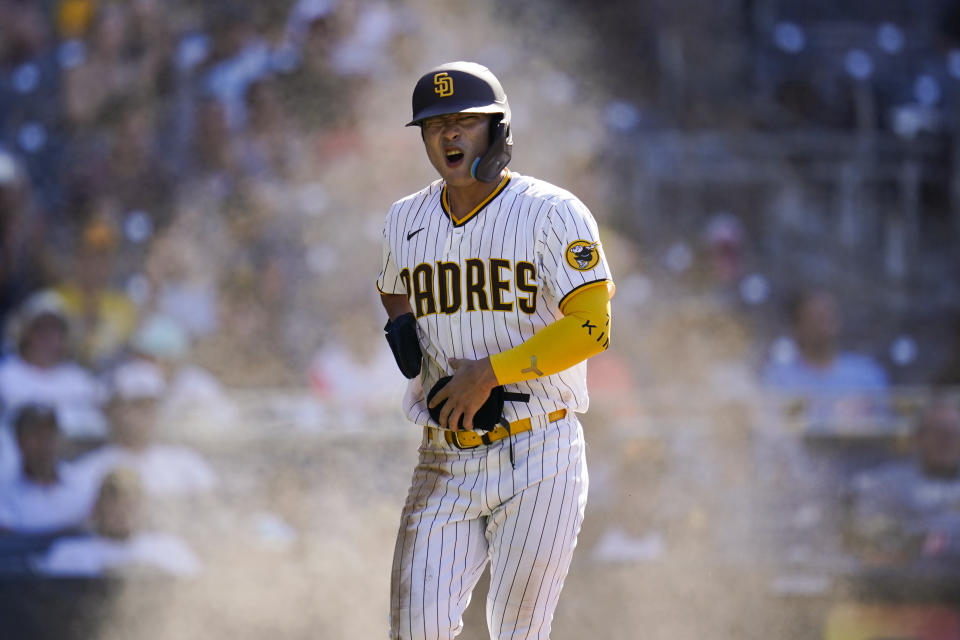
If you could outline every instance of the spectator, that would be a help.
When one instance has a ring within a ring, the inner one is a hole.
[[[30,404],[19,407],[12,421],[18,447],[21,469],[17,477],[0,491],[0,529],[19,534],[48,534],[72,529],[84,524],[91,512],[95,491],[87,476],[75,465],[58,459],[60,432],[56,414],[50,406]]]
[[[748,258],[748,243],[743,225],[739,218],[730,213],[723,212],[712,215],[704,225],[690,271],[691,287],[695,292],[703,293],[714,298],[721,305],[735,308],[742,304],[740,289],[741,283],[746,274]]]
[[[0,487],[5,486],[16,478],[20,471],[20,457],[15,437],[8,426],[0,427]]]
[[[955,400],[937,398],[924,409],[915,427],[916,459],[896,461],[875,469],[862,472],[853,478],[847,523],[849,546],[868,563],[885,565],[907,563],[921,559],[960,562],[960,407]]]
[[[951,316],[948,327],[950,331],[950,338],[951,343],[944,362],[939,368],[934,378],[934,383],[939,385],[960,387],[960,311],[955,311]]]
[[[55,44],[40,3],[20,0],[0,0],[0,79],[0,142],[24,152],[23,162],[32,182],[40,188],[38,195],[46,206],[53,206],[58,198],[61,142],[57,134],[61,122],[60,71]]]
[[[256,30],[250,9],[241,3],[223,3],[210,16],[213,35],[213,49],[211,63],[202,81],[204,90],[217,97],[223,108],[227,125],[232,130],[242,129],[246,124],[246,110],[243,98],[249,84],[270,73],[271,59],[271,46]]]
[[[249,267],[241,266],[227,276],[221,287],[219,316],[222,320],[221,330],[197,342],[196,360],[229,387],[289,387],[303,384],[303,370],[292,365],[294,359],[286,339],[282,317],[275,306],[270,306],[264,298],[272,296],[275,292],[265,292],[264,282],[278,274],[275,268],[258,272]]]
[[[757,238],[751,234],[739,217],[727,212],[719,212],[710,216],[703,228],[691,272],[692,290],[717,308],[718,313],[726,313],[742,324],[753,336],[758,336],[767,329],[770,284],[763,272],[765,265],[759,262],[756,254]],[[752,351],[756,344],[751,344],[751,360],[754,355]]]
[[[179,497],[203,493],[213,488],[217,481],[215,473],[203,458],[191,449],[183,446],[157,442],[155,437],[158,426],[157,406],[166,392],[166,381],[157,367],[120,367],[114,377],[112,398],[108,406],[112,435],[111,443],[85,456],[81,462],[96,478],[102,478],[113,469],[125,467],[136,471],[146,493],[152,497]]]
[[[234,427],[239,419],[237,408],[227,395],[223,386],[211,373],[189,361],[191,347],[188,334],[176,321],[161,315],[153,315],[138,328],[131,341],[129,357],[116,369],[116,377],[161,377],[165,391],[158,407],[158,414],[165,435],[217,431]]]
[[[69,148],[68,169],[64,178],[67,204],[72,215],[82,219],[109,214],[118,220],[136,211],[142,211],[155,226],[161,226],[169,219],[173,185],[173,170],[163,162],[164,156],[159,150],[162,139],[158,122],[159,110],[149,101],[125,97],[112,100],[103,107],[104,123],[102,127],[85,129],[74,137]]]
[[[765,420],[755,435],[754,457],[759,497],[757,514],[771,534],[769,552],[779,561],[822,563],[829,567],[845,556],[842,537],[843,504],[837,489],[846,485],[852,474],[890,456],[887,450],[874,439],[851,441],[857,446],[826,446],[853,433],[881,434],[888,423],[886,374],[879,364],[865,354],[842,351],[839,345],[841,330],[840,315],[835,298],[826,291],[815,289],[797,294],[791,301],[792,338],[780,341],[761,376],[768,390],[775,392],[777,419]]]
[[[335,333],[337,337],[330,340],[317,350],[309,367],[309,378],[312,389],[332,414],[338,427],[347,429],[366,424],[385,416],[392,422],[397,404],[403,398],[405,386],[395,375],[396,365],[389,349],[384,349],[380,343],[369,340],[378,328],[352,317],[340,320]]]
[[[353,124],[354,115],[350,105],[355,99],[357,88],[354,82],[340,75],[332,66],[333,52],[340,36],[342,17],[335,0],[299,0],[291,10],[288,26],[289,37],[299,54],[297,67],[283,76],[283,81],[279,88],[283,93],[283,102],[287,104],[300,128],[307,132],[320,132]]]
[[[101,385],[91,372],[74,361],[69,350],[69,324],[62,300],[55,292],[45,291],[34,294],[25,302],[20,313],[17,345],[19,353],[10,355],[0,363],[0,396],[7,407],[14,407],[33,402],[48,404],[55,408],[59,425],[68,439],[98,439],[107,436],[107,421],[101,410],[103,394]]]
[[[747,267],[751,262],[748,239],[740,219],[728,213],[718,213],[711,217],[698,235],[699,241],[691,248],[684,242],[674,244],[665,256],[668,268],[677,275],[676,287],[663,287],[665,278],[655,284],[659,289],[655,295],[641,289],[630,293],[650,298],[636,307],[641,322],[650,329],[634,342],[641,349],[639,361],[648,364],[649,370],[642,373],[654,384],[686,389],[693,384],[717,400],[752,401],[757,385],[756,369],[753,365],[756,339],[753,311],[742,293]],[[642,268],[635,267],[637,275],[650,273],[654,265],[646,265]]]
[[[815,428],[875,429],[885,417],[885,394],[889,387],[885,370],[870,355],[841,350],[839,342],[842,326],[837,302],[833,295],[823,290],[809,290],[796,295],[790,306],[793,335],[792,342],[782,342],[783,349],[775,349],[772,357],[762,374],[763,382],[772,389],[797,398],[803,406],[805,419]]]
[[[29,294],[47,283],[51,269],[47,259],[46,241],[48,232],[46,216],[37,199],[21,162],[13,152],[0,146],[0,335],[5,335],[7,319]]]
[[[167,61],[160,55],[167,52],[138,46],[131,7],[128,3],[98,3],[91,31],[86,42],[75,49],[76,53],[64,70],[64,101],[67,118],[72,125],[80,130],[100,123],[105,114],[104,109],[115,100],[127,97],[152,98],[156,92],[158,77]]]
[[[125,291],[115,287],[117,238],[115,230],[107,220],[95,219],[88,224],[84,230],[80,246],[71,269],[69,279],[55,288],[62,301],[73,333],[73,340],[80,362],[96,371],[102,371],[115,362],[127,343],[136,325],[138,310]]]
[[[80,37],[89,30],[95,13],[96,0],[59,0],[55,12],[55,18],[58,34],[64,39]]]
[[[150,283],[152,301],[147,306],[154,312],[174,320],[194,339],[217,332],[220,328],[221,320],[218,315],[218,301],[217,280],[225,262],[236,248],[230,241],[223,216],[210,214],[215,205],[202,198],[183,205],[171,224],[152,238],[143,271]]]
[[[274,78],[263,78],[250,84],[246,91],[245,100],[248,116],[247,135],[243,138],[242,157],[247,173],[262,180],[278,181],[282,180],[289,181],[295,178],[297,170],[303,171],[302,165],[306,152],[304,148],[302,134],[288,116],[288,108],[282,100],[279,82]]]
[[[104,478],[93,510],[91,535],[63,538],[55,542],[38,564],[38,570],[49,575],[94,577],[134,570],[145,570],[179,576],[194,576],[201,571],[200,562],[187,544],[177,536],[145,529],[143,525],[143,490],[138,475],[127,469],[115,469]]]
[[[194,130],[187,149],[189,169],[185,175],[191,180],[196,182],[211,199],[216,202],[221,201],[227,197],[242,174],[240,155],[236,142],[232,137],[223,104],[213,96],[206,95],[195,104]]]

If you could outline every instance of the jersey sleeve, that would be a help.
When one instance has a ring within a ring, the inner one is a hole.
[[[387,227],[385,226],[382,244],[382,253],[380,274],[379,274],[376,285],[381,294],[400,294],[407,295],[407,291],[404,283],[399,274],[399,270],[394,259],[392,249],[387,232]]]
[[[540,267],[545,286],[560,306],[573,293],[589,285],[613,280],[599,237],[597,225],[588,208],[578,200],[573,198],[559,202],[547,218],[540,235],[539,253]]]

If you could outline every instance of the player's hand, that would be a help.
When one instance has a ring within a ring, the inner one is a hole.
[[[440,414],[439,424],[445,428],[455,430],[467,430],[472,429],[474,415],[487,399],[492,389],[498,385],[489,357],[479,360],[449,358],[448,361],[453,370],[452,378],[434,397],[428,406],[433,407],[447,400]],[[459,427],[461,415],[463,419],[463,428]]]

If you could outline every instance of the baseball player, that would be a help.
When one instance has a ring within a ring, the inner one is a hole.
[[[500,82],[487,68],[471,62],[454,62],[437,67],[420,78],[413,92],[411,126],[419,126],[427,156],[440,178],[422,190],[394,203],[385,220],[382,264],[377,284],[389,319],[385,333],[402,372],[411,379],[403,404],[408,419],[425,429],[418,462],[402,514],[392,567],[390,638],[407,640],[448,639],[457,635],[473,589],[488,561],[492,570],[485,614],[492,639],[549,639],[552,619],[583,519],[588,483],[582,428],[575,414],[587,410],[586,359],[608,347],[610,336],[610,302],[614,287],[592,214],[574,195],[554,185],[508,170],[512,144],[510,108]]]

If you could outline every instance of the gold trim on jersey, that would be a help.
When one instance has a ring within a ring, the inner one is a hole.
[[[565,305],[573,295],[583,290],[604,284],[606,284],[609,291],[612,284],[613,284],[611,280],[604,278],[586,282],[578,286],[566,293],[560,301],[558,307],[563,314]],[[612,293],[610,295],[612,299]]]
[[[462,219],[458,219],[451,213],[449,204],[447,198],[447,185],[444,184],[441,194],[441,205],[444,212],[453,223],[455,227],[461,226],[470,220],[497,196],[502,192],[510,181],[511,175],[508,168],[504,177],[495,189],[481,202]]]

